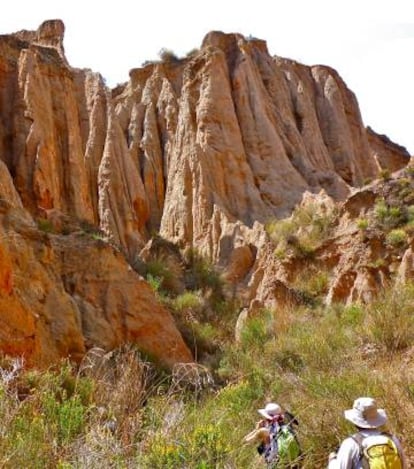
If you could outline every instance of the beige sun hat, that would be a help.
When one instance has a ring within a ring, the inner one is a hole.
[[[360,397],[354,401],[353,408],[343,412],[346,419],[355,425],[360,428],[370,429],[379,427],[385,424],[387,420],[387,416],[384,409],[378,409],[376,402],[373,398],[367,397]]]
[[[262,409],[258,409],[258,411],[261,415],[267,419],[272,420],[276,415],[280,415],[282,412],[281,406],[276,403],[269,403]]]

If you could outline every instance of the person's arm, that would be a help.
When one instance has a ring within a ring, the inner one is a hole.
[[[267,426],[266,424],[266,420],[262,419],[258,421],[257,422],[255,428],[257,429],[262,428]]]
[[[331,453],[328,464],[328,469],[355,469],[354,462],[358,460],[359,450],[357,443],[351,438],[346,438],[342,443],[338,451],[335,456]]]

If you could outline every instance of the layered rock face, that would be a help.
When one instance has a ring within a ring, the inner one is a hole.
[[[70,68],[64,56],[62,21],[47,21],[35,32],[25,31],[0,37],[0,148],[2,196],[7,203],[2,213],[5,236],[0,241],[2,264],[1,288],[6,297],[0,313],[7,332],[0,347],[47,360],[62,354],[80,355],[94,343],[109,348],[131,339],[166,362],[187,361],[191,358],[167,312],[157,303],[145,283],[129,270],[125,258],[132,264],[154,231],[183,248],[192,247],[226,269],[228,278],[235,283],[252,277],[251,300],[263,286],[261,277],[252,273],[267,243],[262,224],[273,218],[288,215],[306,191],[317,194],[322,189],[336,201],[345,199],[352,189],[377,176],[381,168],[399,169],[408,162],[408,152],[364,128],[355,97],[334,70],[322,66],[308,67],[286,59],[270,57],[264,41],[246,39],[240,35],[212,32],[205,37],[201,49],[182,59],[166,55],[162,61],[131,70],[129,82],[110,91],[98,73]],[[41,218],[51,221],[67,216],[99,227],[122,254],[71,235],[41,235],[33,221]],[[15,217],[23,219],[26,227],[20,231],[7,221]],[[28,293],[13,287],[18,276],[26,281]],[[95,262],[81,265],[86,256]],[[165,354],[163,346],[175,351]],[[20,245],[10,242],[18,236]],[[10,314],[11,303],[16,313]]]

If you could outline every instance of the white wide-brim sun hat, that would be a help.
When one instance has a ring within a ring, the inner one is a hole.
[[[378,409],[376,402],[373,398],[367,397],[362,397],[355,400],[352,409],[346,410],[343,412],[346,419],[358,427],[368,429],[377,428],[383,425],[387,422],[387,416],[384,409]]]
[[[272,420],[276,415],[280,415],[282,412],[281,406],[275,403],[269,403],[262,409],[258,409],[259,414],[260,414],[267,419]]]

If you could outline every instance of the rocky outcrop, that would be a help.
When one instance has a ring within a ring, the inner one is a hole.
[[[369,303],[381,293],[394,286],[413,281],[413,251],[412,208],[414,201],[414,180],[412,168],[408,167],[391,178],[377,181],[362,189],[358,190],[342,203],[334,205],[336,214],[332,220],[329,234],[325,237],[320,236],[312,250],[286,250],[281,257],[274,254],[278,245],[270,239],[262,244],[258,251],[255,262],[248,275],[244,279],[244,304],[249,310],[250,315],[256,313],[258,301],[261,307],[273,308],[276,312],[281,308],[299,304],[312,304],[316,297],[325,304],[344,303]],[[308,204],[313,204],[310,209],[314,215],[316,207],[327,208],[327,195],[321,195],[304,198],[304,207]],[[326,285],[316,294],[309,289],[318,279]],[[301,230],[306,230],[313,220],[309,219],[308,225],[304,224],[294,234],[300,237]],[[294,247],[301,242],[297,240],[291,243]],[[323,218],[314,218],[319,224]]]
[[[407,150],[403,147],[393,142],[385,135],[378,134],[369,127],[367,127],[367,132],[368,140],[372,154],[377,161],[379,166],[383,169],[393,172],[398,170],[407,165],[410,156]]]
[[[270,56],[264,41],[245,38],[238,34],[208,33],[199,50],[182,59],[164,53],[162,60],[130,71],[130,81],[110,91],[98,73],[70,68],[63,51],[64,25],[57,19],[43,23],[37,31],[24,31],[0,37],[0,181],[3,237],[0,242],[2,304],[1,320],[4,325],[0,348],[45,362],[61,355],[81,356],[89,346],[113,347],[126,340],[135,341],[165,363],[191,359],[167,312],[158,304],[143,280],[127,267],[142,262],[151,236],[155,233],[181,249],[194,248],[224,270],[227,282],[249,302],[266,305],[297,298],[296,291],[286,284],[288,269],[275,265],[264,224],[274,218],[288,216],[306,193],[318,194],[322,191],[337,202],[344,200],[355,188],[376,177],[382,169],[398,170],[408,163],[407,151],[364,127],[355,97],[333,69],[323,66],[308,67],[291,60]],[[74,234],[82,224],[94,227],[120,251]],[[334,298],[344,297],[345,273],[329,294]],[[53,235],[43,233],[36,228],[41,221],[55,230]]]
[[[45,365],[67,356],[79,361],[88,349],[97,346],[109,350],[128,342],[136,343],[140,349],[162,364],[169,367],[178,362],[191,362],[192,358],[170,314],[156,299],[151,288],[129,265],[122,254],[106,243],[81,230],[66,235],[49,233],[39,229],[23,209],[12,205],[1,199],[0,212],[0,319],[1,323],[0,350],[13,355],[23,355],[29,364]]]

